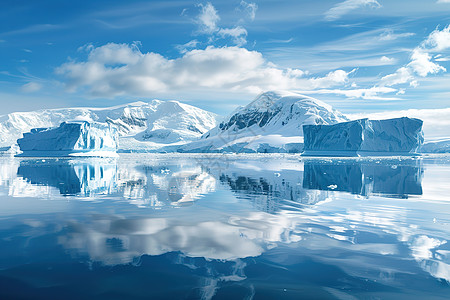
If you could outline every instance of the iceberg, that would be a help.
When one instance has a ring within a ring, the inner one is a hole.
[[[59,127],[43,128],[34,128],[28,133],[24,133],[23,138],[16,140],[22,153],[15,156],[36,157],[82,156],[117,157],[118,138],[117,129],[111,125],[97,122],[79,121],[62,122]]]
[[[307,156],[360,156],[379,155],[383,156],[388,155],[416,155],[424,140],[422,128],[423,123],[422,120],[411,118],[404,117],[400,118],[381,120],[375,120],[363,119],[329,125],[303,125],[304,141],[304,151],[302,155]]]

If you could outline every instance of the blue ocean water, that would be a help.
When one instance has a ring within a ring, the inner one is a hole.
[[[214,155],[124,154],[118,159],[23,159],[0,157],[0,299],[448,299],[450,293],[450,159],[445,157],[328,159],[301,158],[294,155]]]

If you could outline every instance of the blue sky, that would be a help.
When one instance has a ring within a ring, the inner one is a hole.
[[[138,100],[155,99],[176,99],[223,115],[229,113],[237,106],[246,104],[262,91],[273,89],[293,90],[316,97],[329,103],[346,113],[353,113],[416,108],[450,108],[450,0],[362,0],[282,1],[278,0],[250,1],[237,0],[217,1],[48,1],[2,0],[0,8],[0,114],[44,108],[79,106],[111,106]]]

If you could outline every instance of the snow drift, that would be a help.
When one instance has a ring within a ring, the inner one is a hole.
[[[116,152],[118,144],[118,140],[117,129],[111,125],[94,122],[81,121],[77,122],[62,122],[59,127],[49,128],[36,128],[31,130],[31,132],[23,134],[23,138],[16,140],[22,153],[17,156],[36,156],[40,157],[75,156],[117,156]]]
[[[303,155],[310,156],[344,156],[377,155],[413,155],[417,153],[424,140],[421,120],[404,117],[400,118],[383,120],[375,120],[363,119],[330,125],[303,125],[305,143]]]

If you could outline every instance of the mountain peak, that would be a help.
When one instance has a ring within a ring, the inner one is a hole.
[[[223,131],[230,130],[235,132],[251,128],[252,131],[261,131],[264,127],[265,131],[276,132],[283,128],[294,126],[300,132],[290,134],[301,135],[301,126],[304,124],[331,124],[347,120],[346,116],[335,110],[329,105],[317,99],[292,92],[284,91],[268,91],[257,96],[256,99],[246,106],[235,111],[230,118],[219,125],[219,129]]]
[[[349,120],[345,116],[324,102],[311,97],[288,91],[268,91],[259,95],[250,103],[246,106],[235,110],[231,115],[217,126],[202,136],[202,142],[194,142],[185,148],[189,151],[196,149],[209,149],[205,151],[257,152],[264,151],[281,151],[292,151],[287,147],[296,146],[297,151],[303,143],[303,124],[333,124]]]

